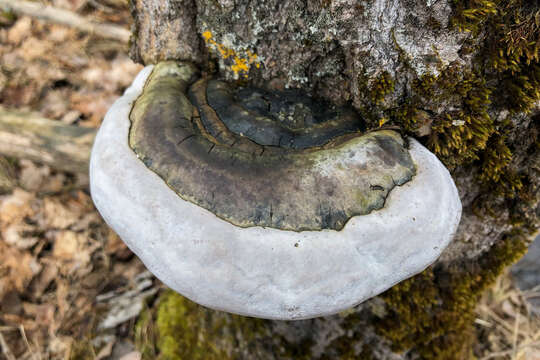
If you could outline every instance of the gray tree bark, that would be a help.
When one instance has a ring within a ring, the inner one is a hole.
[[[131,0],[135,23],[130,54],[135,60],[147,64],[168,60],[192,61],[213,76],[272,89],[298,88],[338,104],[351,103],[364,118],[370,129],[389,123],[416,137],[438,155],[449,168],[457,184],[463,205],[463,216],[455,239],[437,263],[424,273],[344,314],[315,320],[292,322],[264,321],[264,334],[250,341],[244,331],[227,325],[231,340],[211,340],[208,322],[200,330],[212,345],[232,358],[355,358],[397,359],[408,358],[467,358],[470,354],[470,314],[481,291],[501,270],[519,255],[538,228],[540,159],[539,152],[540,115],[538,87],[538,23],[532,20],[540,7],[537,1],[527,3],[516,0],[498,1],[498,8],[490,1],[411,0],[211,0]],[[222,319],[230,325],[236,317],[198,310],[211,319]],[[518,43],[517,30],[534,48]],[[524,20],[516,25],[507,13],[518,14]],[[509,31],[501,36],[496,31],[498,24]],[[183,335],[178,333],[178,341],[185,344]]]

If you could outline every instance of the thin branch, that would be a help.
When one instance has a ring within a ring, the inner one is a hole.
[[[36,358],[35,354],[30,345],[23,325],[21,323],[19,326],[19,331],[24,341],[27,348],[27,350],[31,355],[32,359],[34,359]]]
[[[87,175],[91,148],[96,133],[96,129],[67,125],[61,122],[44,118],[36,113],[5,109],[0,105],[0,155],[21,159],[27,159],[50,166],[55,169],[83,175]]]
[[[42,20],[72,27],[84,32],[97,35],[104,38],[117,40],[127,44],[131,36],[131,32],[125,28],[110,24],[99,23],[91,21],[77,14],[70,11],[34,2],[18,0],[0,0],[0,7],[6,8],[18,14],[25,15]]]
[[[0,348],[2,349],[2,353],[6,358],[8,360],[15,360],[15,357],[9,348],[1,332],[0,333]]]

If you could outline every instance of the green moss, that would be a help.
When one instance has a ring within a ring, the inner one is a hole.
[[[208,360],[217,359],[221,360],[245,358],[258,358],[257,353],[258,349],[272,347],[272,352],[278,359],[308,360],[313,358],[310,350],[313,345],[313,339],[307,335],[295,342],[291,342],[284,337],[275,333],[272,328],[274,321],[245,317],[212,310],[199,305],[172,291],[168,290],[161,294],[157,303],[153,307],[142,312],[135,327],[135,343],[144,360],[176,360],[187,359],[191,360],[202,359]],[[265,354],[269,350],[263,350]]]
[[[454,8],[454,15],[452,19],[452,24],[462,31],[469,31],[478,34],[482,29],[482,24],[486,22],[489,17],[497,13],[497,6],[496,2],[488,0],[454,0],[452,1]]]
[[[437,32],[442,29],[442,25],[437,19],[432,16],[430,16],[427,21],[426,23],[427,27],[431,29],[435,32]]]
[[[94,360],[96,357],[96,353],[90,341],[88,340],[80,340],[82,341],[77,341],[72,344],[70,350],[69,356],[69,360]]]
[[[136,344],[144,359],[176,360],[185,359],[194,360],[201,359],[208,360],[217,359],[222,360],[238,358],[237,352],[240,348],[244,349],[250,346],[245,344],[256,343],[259,339],[269,335],[266,326],[269,321],[228,314],[208,309],[197,304],[172,291],[168,290],[159,297],[159,302],[154,306],[153,311],[147,310],[140,315],[135,330]],[[242,342],[246,346],[239,346],[238,341]]]
[[[482,154],[481,168],[479,179],[485,187],[486,191],[490,190],[493,195],[504,196],[508,198],[513,198],[515,194],[519,194],[523,187],[522,177],[511,168],[512,153],[507,143],[508,130],[500,130],[489,138],[488,144]],[[506,127],[509,128],[510,126],[507,122]],[[504,124],[500,126],[504,129]]]
[[[439,63],[439,75],[425,74],[410,82],[408,86],[410,91],[404,102],[395,108],[382,110],[392,124],[399,125],[407,134],[416,135],[416,130],[425,124],[417,118],[428,111],[431,116],[431,133],[424,143],[452,170],[465,166],[474,165],[482,169],[476,179],[491,197],[503,195],[509,202],[522,198],[523,184],[533,182],[512,170],[513,154],[507,143],[508,136],[516,125],[507,120],[498,123],[491,118],[489,110],[507,110],[511,115],[517,112],[527,113],[540,98],[540,66],[539,62],[540,28],[537,18],[540,8],[538,2],[528,2],[521,0],[453,0],[454,10],[451,23],[460,30],[471,32],[473,36],[468,40],[467,49],[475,52],[471,68],[454,64],[445,68]],[[396,43],[404,68],[410,68],[406,57]],[[538,136],[532,133],[525,136]],[[377,97],[377,92],[372,96]]]
[[[489,116],[488,110],[491,103],[490,95],[492,91],[486,84],[486,80],[478,73],[471,71],[466,71],[458,66],[451,66],[443,70],[440,75],[426,74],[414,80],[411,86],[411,96],[400,106],[386,112],[393,123],[399,126],[413,136],[418,126],[422,126],[424,121],[419,121],[419,117],[425,117],[426,110],[433,109],[445,103],[455,103],[460,106],[436,113],[432,110],[431,119],[431,132],[426,145],[450,168],[471,163],[479,159],[482,152],[486,147],[488,140],[496,131],[493,120]]]
[[[331,6],[332,2],[332,0],[321,0],[321,6],[324,8],[329,8]]]
[[[540,32],[540,25],[537,18],[539,9],[538,2],[522,0],[499,0],[495,1],[481,0],[454,0],[454,13],[452,22],[458,29],[471,32],[478,40],[479,51],[476,60],[476,66],[484,71],[486,78],[496,84],[496,103],[505,104],[509,110],[527,112],[540,97],[540,70],[539,66]]]
[[[394,82],[390,74],[386,70],[377,77],[372,81],[371,88],[369,94],[373,103],[378,104],[384,101],[385,97],[389,94],[394,91]]]
[[[538,5],[517,0],[486,1],[482,0],[455,0],[452,23],[459,29],[474,34],[467,48],[477,53],[470,71],[455,65],[440,70],[440,75],[426,74],[413,81],[410,87],[411,93],[406,102],[395,109],[388,111],[391,121],[412,135],[419,125],[418,114],[422,111],[433,109],[431,133],[425,144],[451,169],[473,165],[480,168],[476,180],[481,186],[482,192],[475,203],[482,215],[497,215],[490,205],[493,199],[504,199],[503,206],[509,210],[511,224],[515,228],[480,258],[454,265],[450,268],[430,268],[422,273],[395,286],[381,296],[389,309],[388,314],[377,321],[377,333],[390,341],[395,352],[411,350],[423,359],[466,359],[471,357],[471,343],[474,339],[473,327],[474,310],[479,296],[507,266],[520,257],[526,250],[526,231],[538,225],[525,218],[517,204],[527,205],[534,198],[534,180],[513,169],[514,156],[508,140],[516,125],[510,118],[496,122],[490,117],[488,109],[507,110],[511,116],[514,112],[528,112],[540,96],[538,52],[539,24],[533,22],[534,14],[538,14]],[[533,121],[532,132],[521,135],[531,138],[533,144],[539,144],[537,125]],[[442,104],[460,104],[456,109],[438,111]],[[536,153],[538,148],[530,150]]]
[[[523,255],[527,247],[526,239],[521,232],[509,234],[489,251],[477,259],[469,260],[453,265],[451,269],[429,268],[422,273],[395,286],[381,296],[384,300],[389,310],[386,316],[376,321],[376,332],[390,341],[394,351],[400,352],[412,349],[423,359],[449,360],[470,358],[471,346],[474,336],[472,325],[474,318],[474,311],[478,298],[486,288],[492,284],[503,269]]]
[[[157,319],[158,339],[157,343],[160,354],[160,359],[165,359],[169,360],[178,359],[187,359],[191,360],[204,359],[226,359],[230,357],[220,349],[216,347],[216,342],[217,338],[220,334],[219,328],[220,324],[216,324],[208,328],[216,328],[216,333],[210,333],[205,325],[207,316],[204,310],[177,294],[169,290],[161,299],[157,314]]]
[[[432,127],[432,132],[427,144],[433,152],[451,168],[456,166],[470,163],[479,158],[479,153],[485,149],[488,140],[495,130],[494,124],[487,111],[490,103],[490,95],[491,91],[486,85],[484,79],[472,72],[462,72],[457,68],[453,68],[439,76],[434,84],[432,95],[439,96],[440,101],[444,101],[444,96],[459,96],[461,104],[460,110],[449,110],[435,117]],[[450,75],[454,78],[455,82],[451,80]]]
[[[420,114],[422,114],[416,106],[407,101],[403,105],[396,109],[392,109],[388,112],[389,118],[393,120],[394,123],[398,123],[402,129],[409,133],[414,133],[421,124],[422,120],[423,120]]]
[[[500,102],[506,105],[511,112],[529,112],[535,103],[540,97],[540,67],[537,62],[529,65],[522,65],[517,73],[509,69],[499,74],[501,86],[497,90],[496,95]]]

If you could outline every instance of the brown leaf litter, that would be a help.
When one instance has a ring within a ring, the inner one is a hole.
[[[79,357],[82,343],[94,353],[94,359],[120,358],[125,355],[134,359],[138,355],[128,337],[130,332],[116,330],[137,316],[142,301],[156,292],[159,285],[145,270],[143,265],[105,224],[93,206],[87,189],[79,189],[72,176],[29,161],[1,158],[0,179],[0,359],[67,359]],[[108,108],[122,93],[141,68],[127,57],[127,47],[123,44],[103,40],[62,26],[44,23],[25,16],[0,22],[0,103],[6,107],[39,111],[43,116],[79,126],[98,127]],[[125,21],[131,18],[125,2],[113,0],[56,0],[49,3],[104,22],[112,22],[129,27]]]

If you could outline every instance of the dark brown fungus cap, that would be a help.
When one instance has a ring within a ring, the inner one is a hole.
[[[415,173],[415,167],[400,135],[392,131],[361,133],[362,123],[352,109],[335,108],[313,100],[297,91],[273,92],[251,88],[235,88],[221,81],[200,79],[195,82],[196,70],[191,64],[166,62],[156,65],[130,115],[131,125],[129,140],[130,146],[147,167],[156,173],[183,199],[205,208],[224,220],[241,227],[259,226],[296,231],[329,229],[340,230],[351,217],[365,214],[383,207],[388,194],[394,187],[410,180]]]

